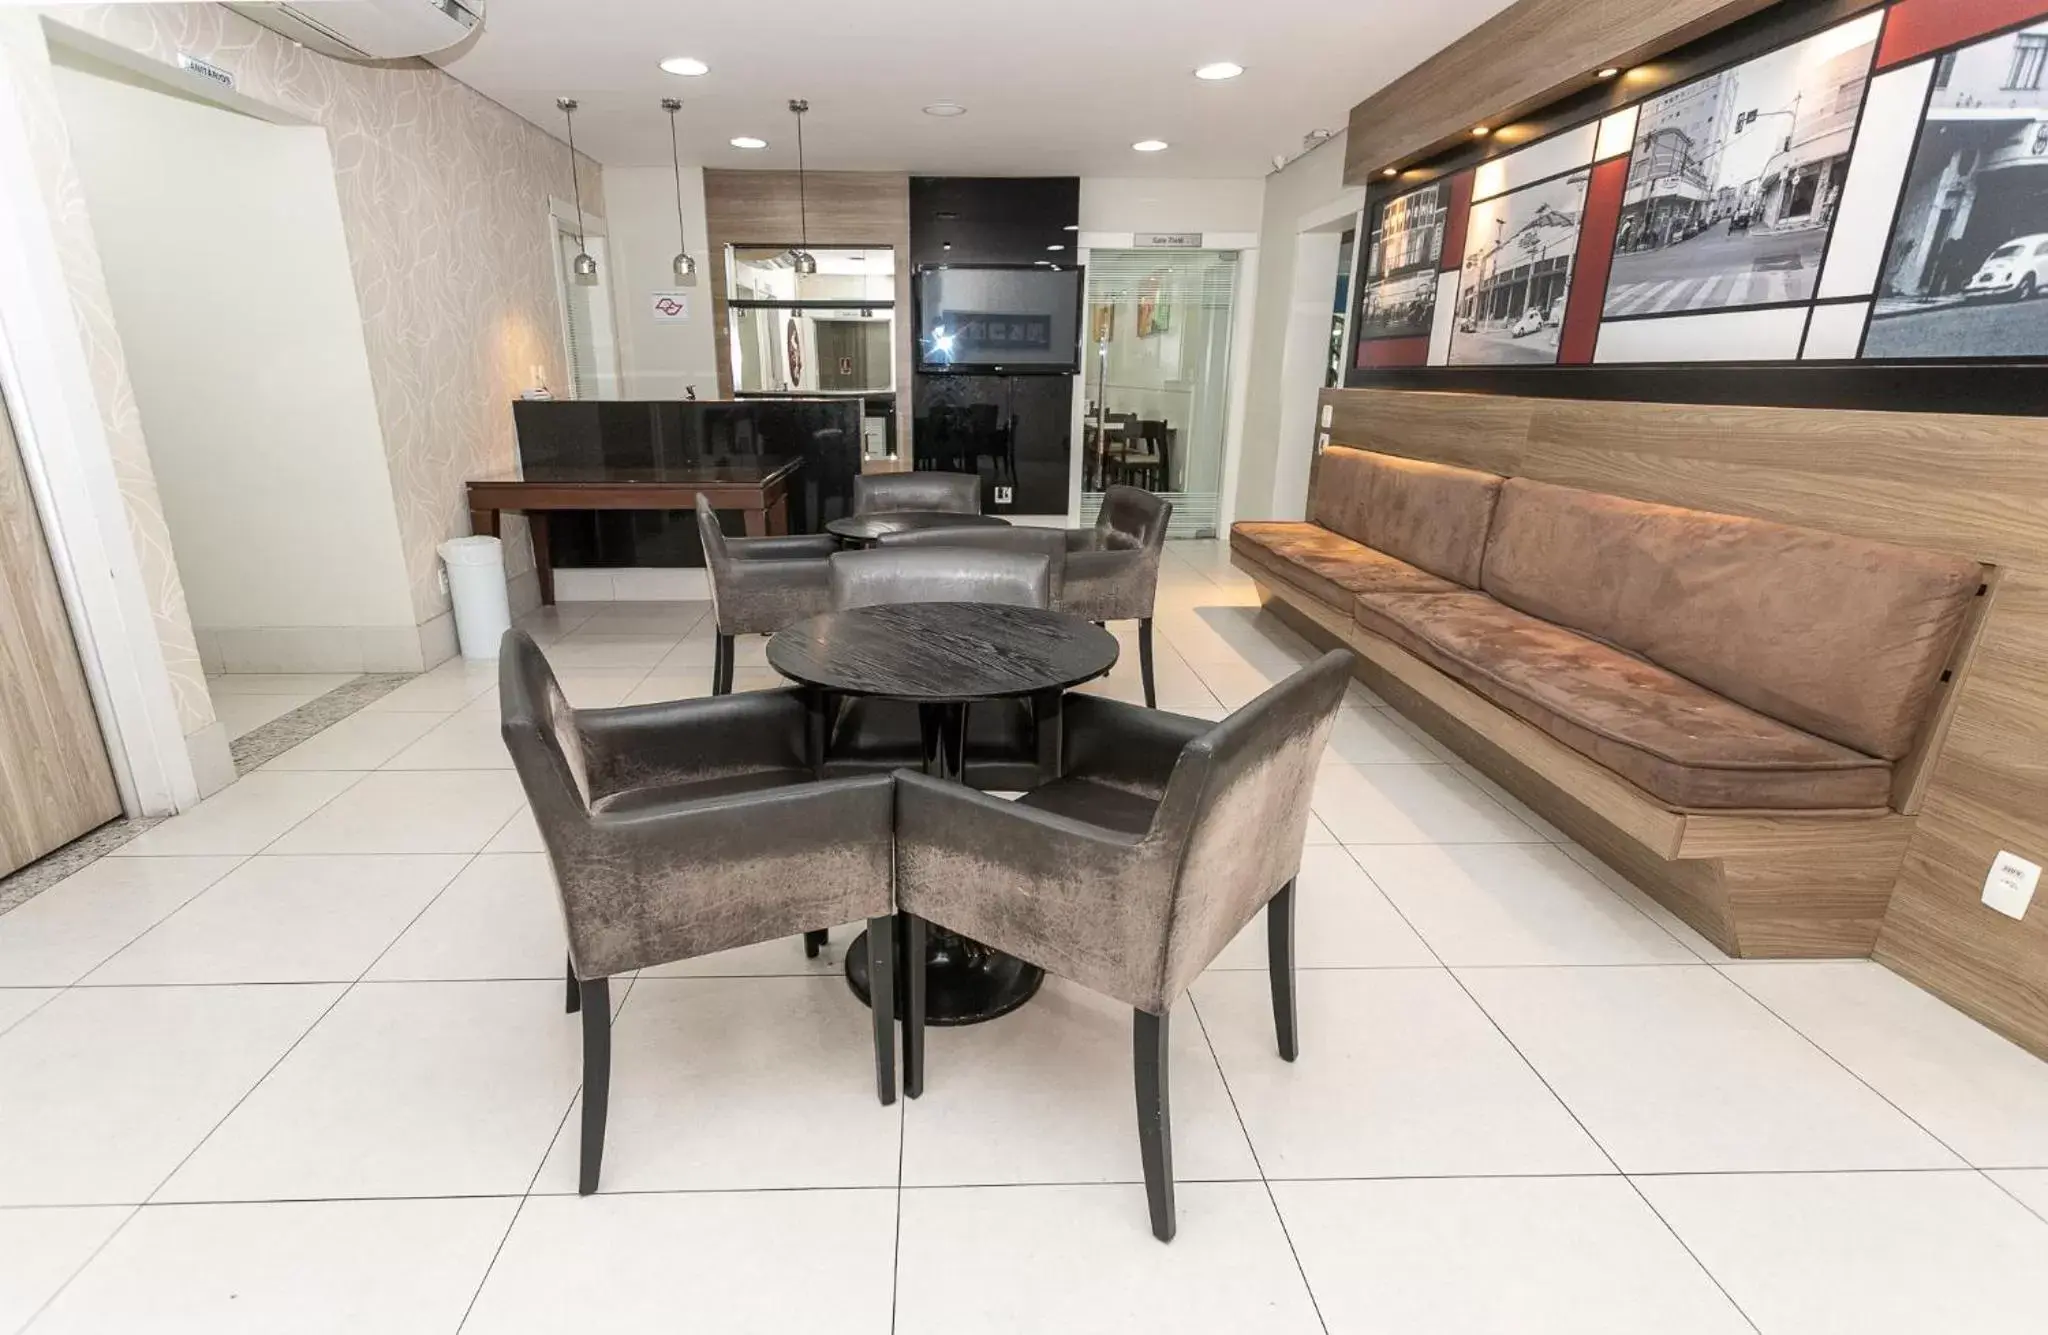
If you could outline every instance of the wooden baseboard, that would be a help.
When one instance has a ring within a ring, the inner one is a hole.
[[[1691,813],[1665,808],[1610,773],[1599,783],[1585,773],[1591,762],[1525,725],[1418,659],[1353,624],[1339,634],[1333,609],[1301,606],[1298,592],[1267,580],[1255,565],[1239,564],[1259,585],[1265,608],[1317,646],[1347,648],[1355,654],[1354,675],[1395,709],[1567,834],[1730,956],[1742,958],[1867,958],[1871,953],[1913,829],[1913,818],[1891,813]]]

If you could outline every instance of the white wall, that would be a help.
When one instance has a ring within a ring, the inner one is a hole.
[[[1319,378],[1310,379],[1304,357],[1318,367],[1325,349],[1334,288],[1335,238],[1316,237],[1302,256],[1301,235],[1304,216],[1329,209],[1347,197],[1342,177],[1346,135],[1340,133],[1266,179],[1258,254],[1258,289],[1263,297],[1254,315],[1243,446],[1240,454],[1236,514],[1245,519],[1302,517],[1308,462],[1313,446],[1314,399]]]
[[[1258,179],[1083,178],[1080,183],[1079,224],[1082,231],[1151,231],[1254,232],[1259,231],[1264,182]]]
[[[373,643],[376,662],[418,666],[419,642],[326,133],[318,128],[273,125],[143,84],[109,65],[103,74],[58,65],[54,72],[194,627],[202,635],[255,628],[345,628],[336,669],[357,666]]]
[[[604,175],[606,218],[614,268],[623,397],[631,399],[680,399],[691,384],[700,398],[717,398],[718,390],[710,281],[712,266],[708,255],[702,169],[685,165],[682,175],[683,205],[689,251],[699,262],[699,283],[689,293],[689,319],[677,323],[656,322],[651,294],[677,289],[671,266],[679,245],[674,176],[670,168],[606,168]]]

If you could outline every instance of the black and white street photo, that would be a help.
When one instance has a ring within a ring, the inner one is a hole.
[[[1575,262],[1590,173],[1583,170],[1473,205],[1471,212],[1449,359],[1452,364],[1554,364],[1558,358],[1562,323]]]
[[[1386,201],[1375,209],[1363,262],[1361,338],[1426,337],[1431,331],[1436,300],[1437,277],[1443,246],[1449,187],[1440,182]]]
[[[2040,23],[1945,54],[1937,61],[1929,107],[1888,248],[1877,302],[1863,353],[1868,358],[2033,357],[2048,355],[2048,265],[2048,77],[2048,23]]]
[[[1815,292],[1827,237],[1839,204],[1882,16],[1874,13],[1672,91],[1643,105],[1639,118],[1604,311],[1607,318],[1677,313],[1809,300]]]

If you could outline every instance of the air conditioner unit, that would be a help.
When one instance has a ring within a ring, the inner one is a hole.
[[[444,50],[463,41],[482,24],[485,0],[300,0],[296,3],[230,3],[228,7],[310,49],[344,60],[386,60],[420,56]]]

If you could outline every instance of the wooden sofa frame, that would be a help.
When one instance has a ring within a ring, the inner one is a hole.
[[[1233,551],[1232,562],[1258,585],[1265,608],[1319,647],[1345,647],[1355,652],[1354,676],[1400,712],[1584,846],[1730,956],[1742,958],[1859,958],[1871,955],[1958,693],[1997,585],[1997,571],[1987,573],[1916,748],[1895,769],[1892,809],[1885,811],[1689,811],[1671,806],[1502,708],[1260,565]]]

